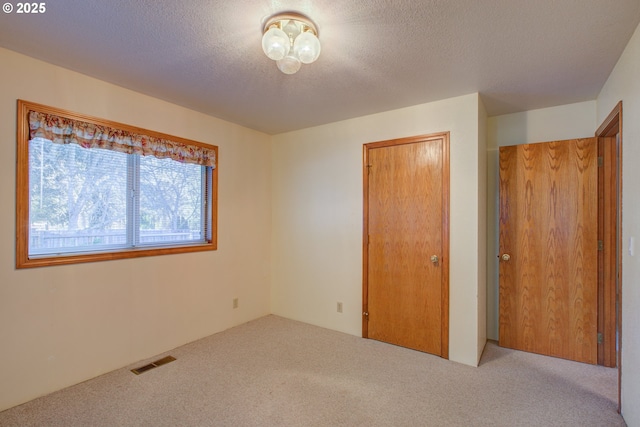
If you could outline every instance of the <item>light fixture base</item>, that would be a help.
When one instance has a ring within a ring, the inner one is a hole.
[[[306,26],[308,30],[312,31],[316,37],[319,37],[318,29],[315,23],[307,16],[297,12],[282,12],[273,15],[267,18],[263,27],[263,35],[270,28],[275,25],[282,29],[282,28],[287,22],[292,20],[297,21],[301,23]]]

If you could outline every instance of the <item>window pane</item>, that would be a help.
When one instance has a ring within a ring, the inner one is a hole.
[[[203,166],[182,163],[169,159],[160,159],[150,156],[140,157],[140,203],[137,230],[139,230],[139,244],[145,245],[150,244],[154,245],[181,242],[202,242],[206,239],[203,233],[203,205],[202,201],[203,187]]]
[[[30,231],[29,254],[48,254],[102,250],[108,248],[123,247],[126,243],[126,190],[127,154],[99,149],[86,149],[74,144],[63,145],[37,138],[29,142],[29,184],[30,200],[29,213]]]
[[[217,170],[212,162],[217,158],[218,147],[114,122],[18,100],[18,127],[16,169],[16,268],[24,268],[217,250]],[[124,146],[132,135],[150,137],[139,142],[145,146],[144,153],[150,148],[160,155],[169,154],[185,160],[187,164],[168,159],[162,160],[153,157],[114,150],[111,138],[124,138]],[[201,158],[210,166],[199,166]],[[186,151],[195,153],[195,157],[186,155]]]

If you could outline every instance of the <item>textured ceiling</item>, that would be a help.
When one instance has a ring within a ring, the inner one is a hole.
[[[37,15],[0,14],[0,46],[257,130],[274,134],[480,91],[489,116],[595,99],[640,20],[640,0],[370,0],[364,1],[342,0],[182,0],[55,0],[46,3],[46,13]],[[279,11],[297,11],[309,15],[318,25],[323,52],[316,63],[304,66],[296,75],[283,75],[261,51],[262,21]]]

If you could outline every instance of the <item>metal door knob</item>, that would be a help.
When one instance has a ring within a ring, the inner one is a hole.
[[[431,262],[435,264],[437,264],[439,260],[438,256],[436,255],[432,255],[430,258]]]
[[[509,261],[511,257],[510,256],[510,255],[506,253],[502,255],[501,258],[504,261]]]

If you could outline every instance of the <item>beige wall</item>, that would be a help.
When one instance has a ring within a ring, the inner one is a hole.
[[[478,213],[477,224],[479,236],[476,249],[479,256],[478,263],[478,298],[477,311],[478,343],[477,356],[479,360],[482,355],[487,339],[487,254],[486,250],[487,244],[487,197],[487,175],[488,171],[487,150],[487,134],[488,116],[482,100],[479,97],[478,116],[478,177],[477,181],[478,193]]]
[[[530,143],[569,139],[594,136],[596,119],[596,101],[590,101],[498,116],[489,117],[487,125],[488,149],[496,149],[497,147]]]
[[[477,93],[442,101],[406,108],[279,135],[273,137],[272,299],[272,310],[275,314],[359,336],[361,331],[362,295],[362,152],[364,143],[423,134],[450,131],[450,158],[451,190],[450,212],[450,359],[470,365],[477,365],[481,338],[478,331],[479,298],[483,292],[485,277],[479,277],[480,265],[485,263],[484,252],[477,249],[486,245],[479,230],[480,193],[485,181],[480,164],[484,162],[484,150],[479,151],[479,98]],[[344,313],[336,312],[336,301],[344,302]]]
[[[498,340],[498,316],[499,312],[498,301],[499,286],[498,277],[498,224],[499,210],[498,199],[499,193],[498,188],[499,176],[498,147],[505,146],[594,136],[597,127],[596,120],[596,101],[590,101],[574,104],[491,117],[487,120],[487,137],[488,141],[487,156],[488,171],[487,176],[487,217],[486,228],[488,236],[486,249],[487,258],[487,335],[489,339]]]
[[[640,318],[640,194],[638,187],[640,179],[640,101],[640,25],[635,32],[597,99],[597,111],[598,123],[602,122],[621,99],[623,103],[623,153],[622,170],[623,174],[622,215],[622,348],[622,413],[628,426],[640,426],[640,334],[639,330]],[[635,255],[631,255],[629,246],[631,237],[635,239]]]
[[[0,144],[4,154],[0,158],[0,324],[0,410],[152,356],[186,343],[270,313],[269,303],[271,186],[270,140],[268,136],[5,50],[0,48]],[[18,98],[53,106],[220,146],[219,184],[218,251],[22,270],[15,270],[15,190],[16,102]],[[233,297],[239,297],[240,307],[232,310]]]

